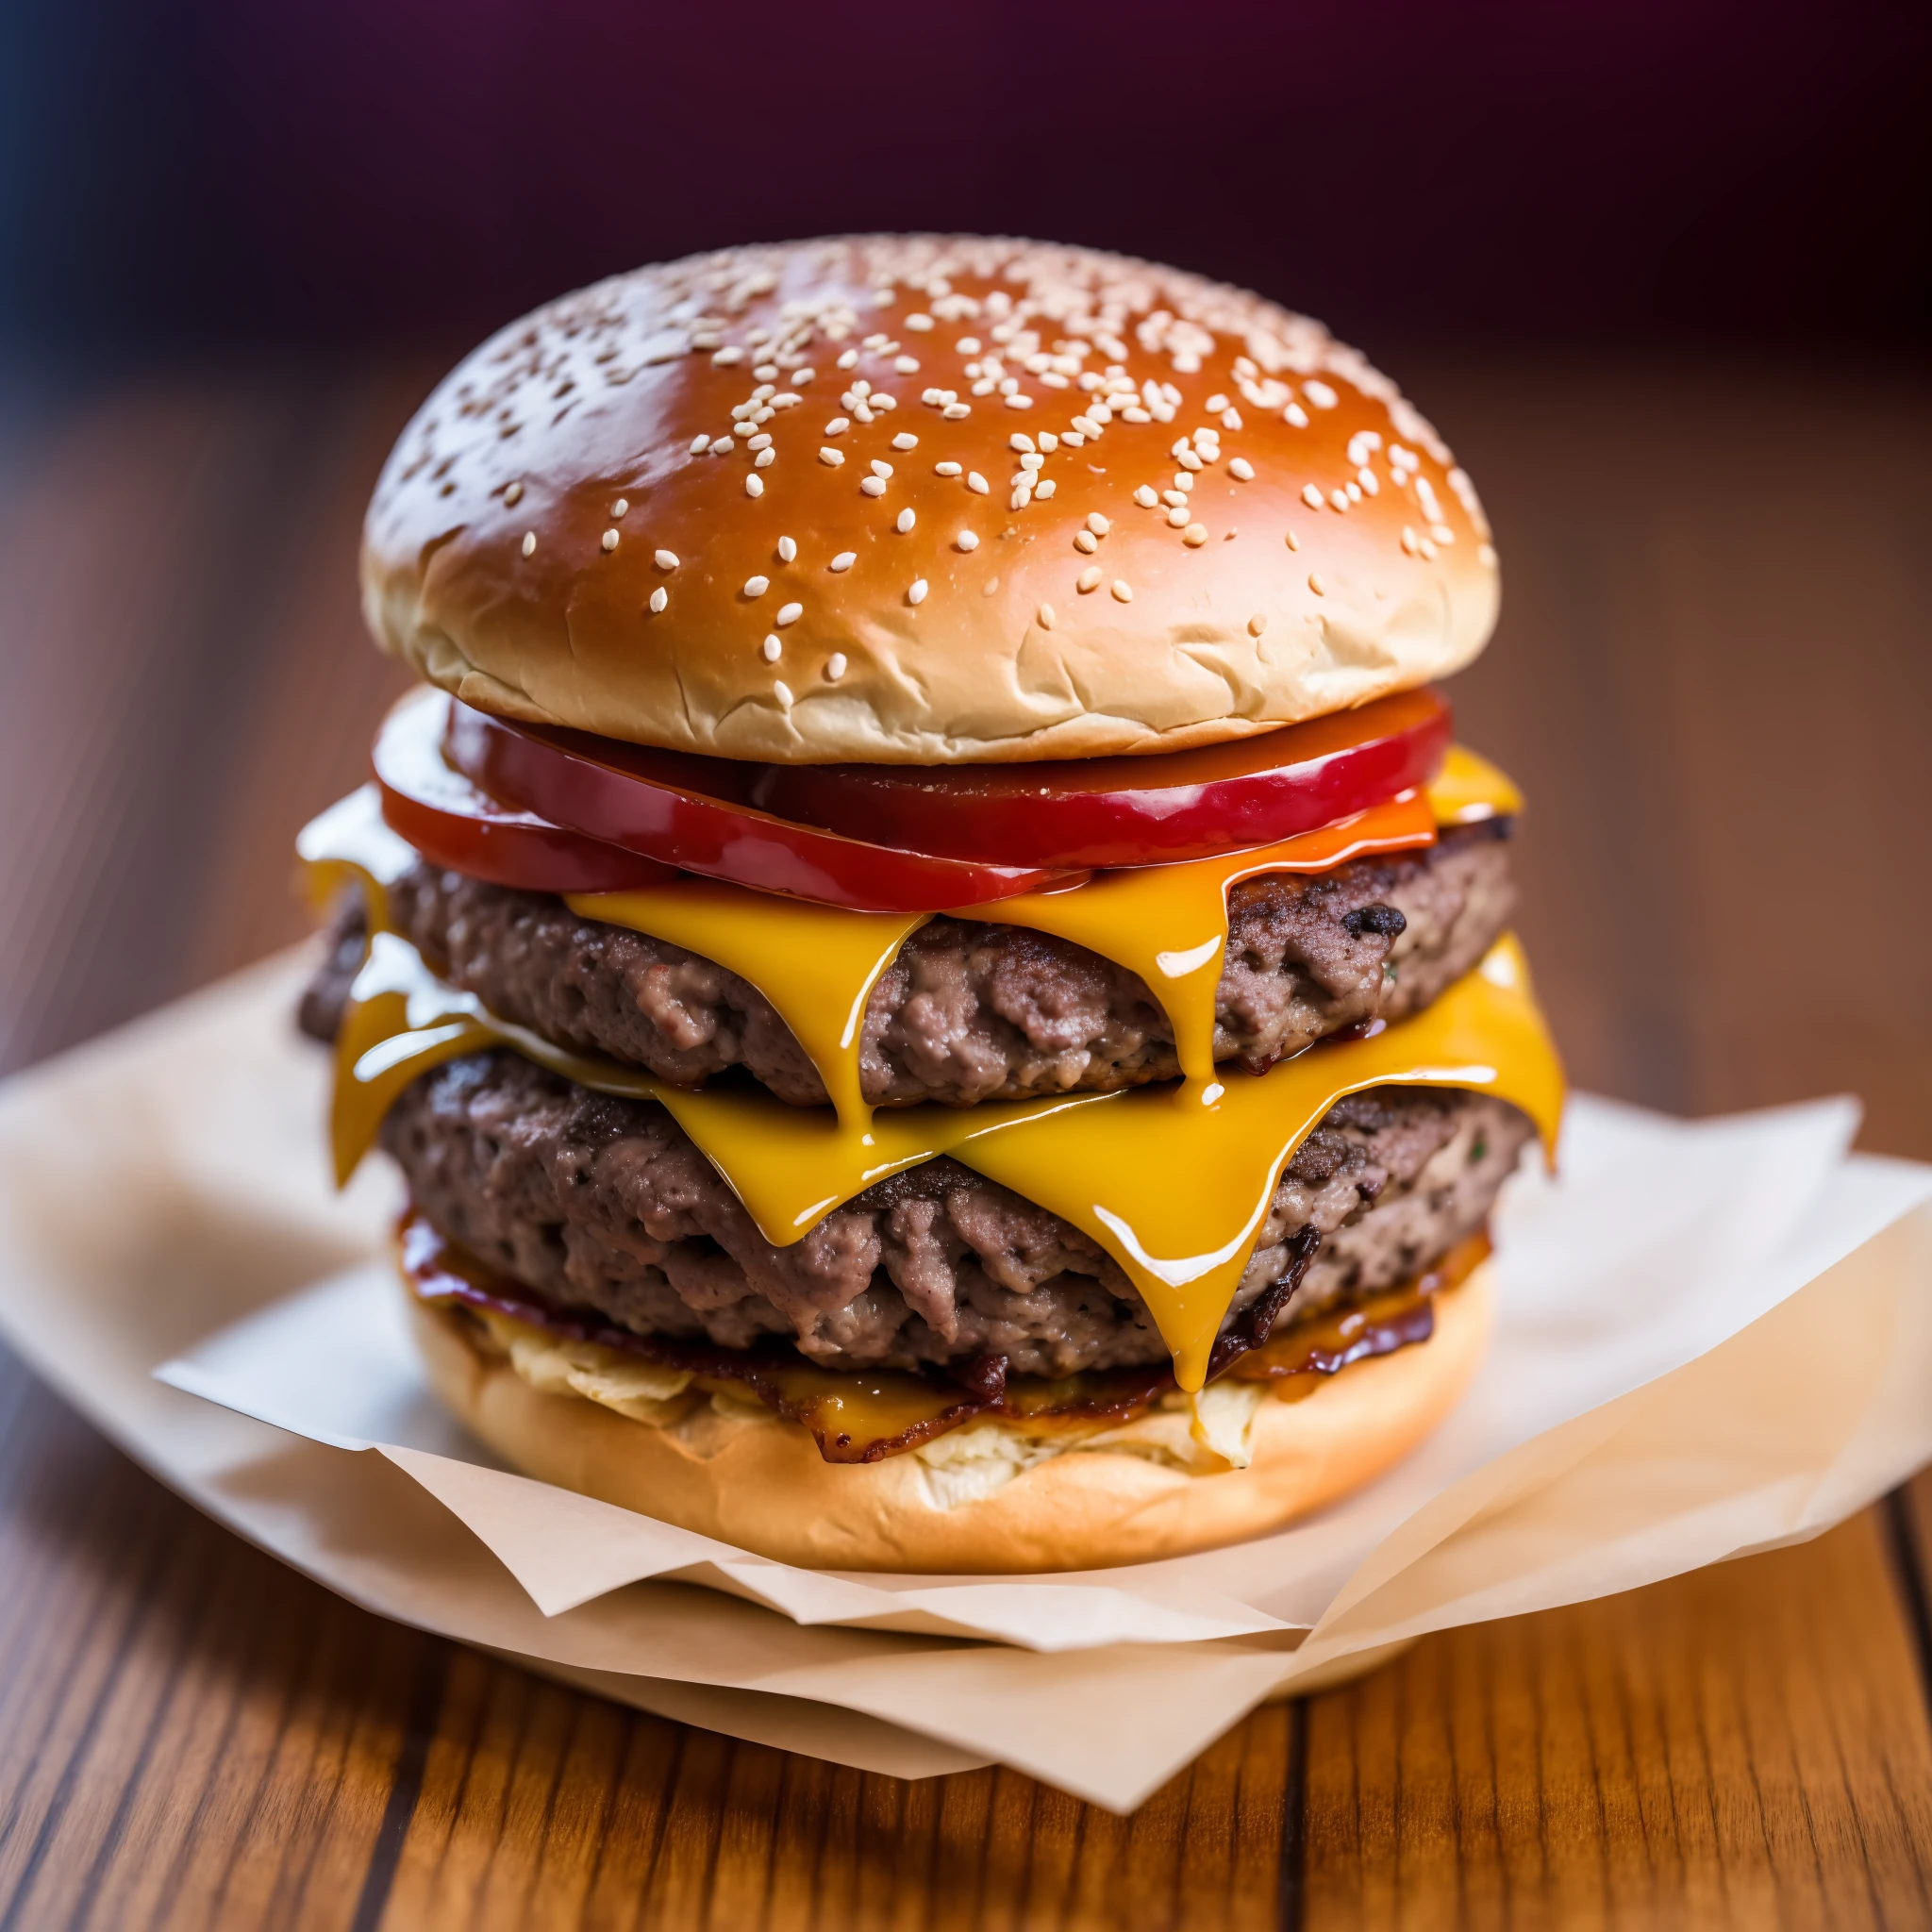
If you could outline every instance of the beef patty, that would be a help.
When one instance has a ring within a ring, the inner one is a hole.
[[[557,896],[508,890],[420,864],[390,891],[393,922],[452,984],[476,995],[494,1012],[572,1050],[607,1055],[688,1087],[738,1065],[788,1103],[815,1106],[827,1097],[815,1067],[768,1001],[743,978],[669,942],[577,916]],[[1504,928],[1514,902],[1505,842],[1507,820],[1450,830],[1433,849],[1356,861],[1318,876],[1270,874],[1237,885],[1229,895],[1229,940],[1217,998],[1216,1058],[1258,1069],[1376,1014],[1394,1020],[1418,1010],[1474,965]],[[1141,978],[1074,944],[1024,928],[939,917],[912,934],[871,992],[861,1040],[861,1088],[872,1105],[952,1104],[1128,1086],[1177,1076],[1170,1023]],[[359,908],[341,915],[330,961],[304,1003],[304,1025],[330,1039],[362,950]]]
[[[401,1165],[419,1208],[443,1235],[560,1307],[592,1307],[623,1327],[739,1347],[777,1336],[828,1367],[908,1367],[998,1354],[1015,1374],[1060,1375],[1085,1369],[1165,1361],[1168,1354],[1130,1281],[1103,1249],[1067,1223],[948,1158],[905,1171],[862,1192],[789,1247],[768,1243],[724,1181],[660,1107],[596,1094],[505,1050],[453,1060],[410,1085],[384,1123],[383,1144]],[[1234,1303],[1233,1322],[1258,1306],[1276,1322],[1400,1282],[1423,1270],[1480,1225],[1533,1128],[1508,1105],[1461,1091],[1375,1089],[1333,1108],[1288,1163]],[[1304,1268],[1291,1298],[1268,1293]]]

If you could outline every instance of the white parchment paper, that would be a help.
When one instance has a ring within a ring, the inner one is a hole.
[[[885,1577],[797,1570],[502,1471],[441,1411],[421,1384],[379,1246],[396,1194],[376,1162],[344,1197],[329,1191],[321,1131],[325,1067],[288,1022],[306,954],[262,967],[0,1088],[0,1329],[52,1383],[164,1479],[255,1541],[359,1603],[673,1716],[846,1762],[913,1776],[999,1759],[1115,1809],[1128,1809],[1260,1699],[1324,1677],[1424,1631],[1604,1594],[1829,1527],[1932,1455],[1932,1168],[1845,1154],[1857,1114],[1842,1100],[1690,1124],[1580,1098],[1566,1120],[1560,1180],[1519,1174],[1499,1215],[1500,1296],[1495,1346],[1471,1394],[1438,1434],[1377,1485],[1299,1526],[1235,1548],[1134,1568],[1042,1577]]]

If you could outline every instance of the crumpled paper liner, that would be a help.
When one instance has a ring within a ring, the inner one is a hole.
[[[1306,1524],[1236,1548],[1111,1572],[1007,1579],[842,1575],[795,1570],[501,1471],[425,1394],[379,1250],[397,1197],[378,1162],[342,1197],[329,1191],[321,1130],[326,1068],[288,1022],[307,954],[277,959],[0,1088],[0,1327],[27,1360],[130,1453],[217,1518],[355,1601],[665,1715],[908,1777],[1001,1760],[1111,1809],[1129,1809],[1262,1698],[1316,1684],[1428,1630],[1581,1600],[1820,1532],[1932,1456],[1932,1169],[1845,1154],[1857,1109],[1838,1101],[1691,1125],[1580,1099],[1567,1121],[1561,1180],[1520,1174],[1502,1213],[1496,1344],[1469,1398],[1428,1443],[1375,1486]]]

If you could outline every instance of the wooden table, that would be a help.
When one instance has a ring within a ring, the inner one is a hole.
[[[1076,1926],[1932,1924],[1932,1729],[1927,1720],[1932,1487],[1924,1480],[1822,1539],[1603,1603],[1439,1636],[1356,1687],[1255,1715],[1126,1821],[999,1771],[902,1785],[634,1714],[356,1611],[211,1525],[130,1466],[10,1360],[0,1362],[0,1927],[194,1925]],[[1867,1100],[1866,1145],[1932,1157],[1932,392],[1922,376],[1817,354],[1789,365],[1407,362],[1407,370],[1490,496],[1508,598],[1499,641],[1457,690],[1466,736],[1516,771],[1534,802],[1520,845],[1524,933],[1578,1082],[1647,1104],[1698,1113],[1854,1088]],[[288,841],[302,818],[358,778],[372,721],[399,679],[361,637],[352,583],[358,510],[381,456],[432,368],[281,370],[64,395],[21,373],[0,381],[0,1052],[18,1066],[263,953],[300,930]]]

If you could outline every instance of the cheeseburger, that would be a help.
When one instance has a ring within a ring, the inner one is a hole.
[[[328,960],[304,1000],[304,1024],[335,1046],[334,1148],[343,1176],[378,1143],[408,1183],[395,1266],[431,1381],[475,1435],[526,1473],[781,1559],[842,1569],[1043,1572],[1150,1559],[1264,1533],[1371,1480],[1435,1427],[1472,1378],[1489,1325],[1487,1217],[1529,1141],[1554,1136],[1562,1079],[1509,929],[1509,780],[1457,744],[1435,681],[1477,655],[1498,611],[1497,558],[1471,480],[1393,384],[1314,323],[1241,291],[1126,258],[1009,240],[862,237],[722,252],[612,278],[508,326],[449,375],[401,437],[367,512],[361,578],[371,630],[424,679],[381,725],[369,783],[308,827],[300,850],[337,908]]]

